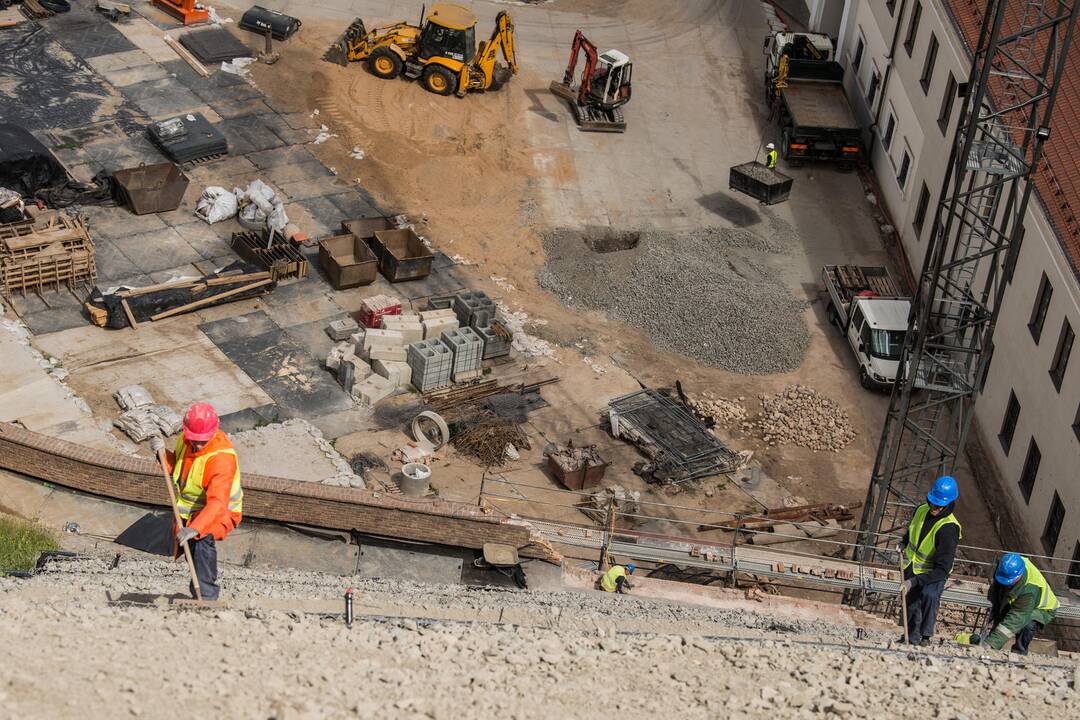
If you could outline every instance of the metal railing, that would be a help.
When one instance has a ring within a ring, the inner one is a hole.
[[[851,561],[860,534],[858,530],[818,522],[776,520],[760,513],[726,511],[637,499],[637,510],[620,509],[612,499],[603,507],[581,505],[591,501],[595,491],[579,491],[512,481],[505,476],[511,473],[487,472],[477,501],[503,513],[527,519],[549,542],[615,555],[629,560],[700,568],[729,575],[732,582],[737,573],[814,586],[834,591],[863,591],[894,599],[899,595],[899,567]],[[985,593],[998,558],[1008,550],[960,544],[965,574],[949,577],[941,602],[981,612],[991,607]],[[1054,569],[1055,565],[1071,566],[1068,558],[1024,553],[1038,565],[1060,598],[1059,618],[1080,621],[1080,605],[1068,590],[1069,580],[1080,576]],[[811,549],[788,547],[781,549],[752,543],[758,537],[815,544]],[[897,563],[902,535],[882,534],[875,538],[896,550]],[[768,521],[784,526],[781,530],[743,527],[748,523]],[[669,525],[675,532],[655,532],[641,528],[653,522]],[[702,538],[700,533],[725,532],[722,538]]]

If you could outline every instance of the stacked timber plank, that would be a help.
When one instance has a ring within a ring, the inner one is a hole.
[[[0,226],[0,282],[9,293],[39,292],[44,289],[59,289],[63,286],[73,287],[84,283],[92,285],[96,277],[94,248],[85,224],[81,218],[69,216],[61,211],[50,211],[34,219]]]
[[[839,265],[835,268],[841,285],[854,291],[869,290],[883,297],[899,297],[899,292],[890,275],[866,275],[860,266],[852,265]]]

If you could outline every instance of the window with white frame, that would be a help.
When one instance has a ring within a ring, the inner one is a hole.
[[[905,143],[897,170],[896,180],[901,190],[905,189],[907,179],[910,173],[912,161],[911,152]]]
[[[868,108],[872,113],[874,106],[881,80],[881,75],[875,66],[871,72],[870,80],[866,93],[866,99]]]
[[[857,36],[854,52],[852,56],[851,67],[857,78],[865,50],[865,40],[860,30]]]
[[[892,108],[890,107],[884,129],[884,131],[881,136],[882,147],[887,151],[890,149],[895,132],[897,123],[895,114]]]

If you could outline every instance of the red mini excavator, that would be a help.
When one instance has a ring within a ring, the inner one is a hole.
[[[617,50],[609,50],[598,54],[596,46],[585,37],[581,30],[577,30],[573,42],[569,63],[562,82],[553,81],[550,86],[551,92],[569,102],[579,128],[584,131],[615,132],[625,132],[626,124],[620,107],[630,101],[632,64],[628,56]],[[575,86],[575,73],[578,57],[582,51],[585,55],[585,62],[580,79]]]

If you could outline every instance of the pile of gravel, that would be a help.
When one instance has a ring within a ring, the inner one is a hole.
[[[834,401],[806,386],[794,385],[786,388],[778,394],[761,398],[763,413],[752,425],[760,429],[764,440],[772,445],[781,444],[792,444],[818,451],[839,451],[851,442],[857,434],[852,427],[847,413]]]
[[[677,234],[649,231],[620,234],[635,237],[637,244],[623,243],[628,249],[595,237],[611,230],[558,230],[545,237],[547,263],[537,274],[538,284],[559,296],[568,306],[604,312],[611,318],[645,331],[656,346],[738,374],[763,374],[792,371],[800,365],[810,338],[802,318],[805,303],[794,298],[781,280],[760,260],[784,250],[782,243],[744,229],[710,227]]]

